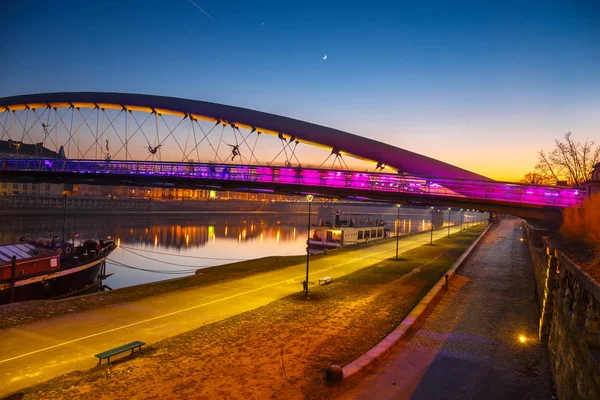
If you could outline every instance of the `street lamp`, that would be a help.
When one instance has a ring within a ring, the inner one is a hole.
[[[432,205],[431,210],[431,221],[430,238],[430,245],[432,245],[433,235],[433,220],[434,212],[434,208]]]
[[[306,257],[306,279],[304,283],[305,296],[308,298],[308,294],[309,294],[308,290],[309,268],[309,254],[310,232],[310,226],[311,208],[311,204],[313,199],[313,195],[309,194],[306,197],[309,206],[308,211],[308,224],[307,241],[306,252],[307,250]]]
[[[396,204],[397,208],[398,216],[396,226],[396,260],[398,260],[398,251],[399,233],[399,226],[400,210],[401,204]]]
[[[448,208],[448,218],[447,222],[448,226],[448,239],[450,236],[450,214],[451,208]]]

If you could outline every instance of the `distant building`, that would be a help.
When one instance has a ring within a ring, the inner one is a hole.
[[[64,150],[62,145],[57,153],[43,146],[43,143],[30,144],[14,141],[10,140],[0,140],[0,159],[5,158],[23,158],[27,159],[34,158],[65,159]],[[0,195],[8,196],[17,195],[47,195],[52,196],[61,195],[63,188],[63,184],[39,183],[26,183],[0,182]]]
[[[0,140],[0,157],[13,158],[41,158],[62,159],[66,159],[63,146],[61,146],[57,153],[43,146],[43,143],[29,144],[9,139],[8,141]]]

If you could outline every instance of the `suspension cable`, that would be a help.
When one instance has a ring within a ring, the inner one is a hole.
[[[134,250],[170,256],[174,256],[173,254],[166,253],[140,249],[136,249],[129,247],[123,246],[119,246],[124,250],[141,257],[149,259],[154,261],[158,261],[173,265],[191,267],[190,265],[174,263],[163,261],[158,260],[139,254],[135,251],[129,249],[134,249]],[[226,261],[245,261],[246,259],[219,258],[207,257],[201,257],[181,255],[177,255],[175,256],[195,259],[221,260]]]
[[[171,271],[167,270],[159,270],[149,269],[137,267],[119,262],[111,259],[107,259],[107,262],[114,265],[121,267],[126,268],[143,271],[145,272],[158,273],[175,275],[189,274],[193,271],[185,270],[175,270]]]

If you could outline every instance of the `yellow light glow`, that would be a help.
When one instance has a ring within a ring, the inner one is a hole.
[[[117,247],[120,247],[120,238],[118,238],[117,241]]]
[[[278,229],[276,239],[277,244],[279,244],[280,238],[280,232]]]
[[[186,242],[186,246],[190,245],[189,244],[189,234],[186,234],[186,239],[185,237]]]
[[[228,227],[226,224],[225,229],[224,236],[227,237],[228,233]]]
[[[264,243],[263,242],[263,236],[264,236],[262,232],[261,231],[260,238],[260,244]]]
[[[527,339],[524,335],[520,335],[519,337],[519,341],[522,343],[525,343]]]
[[[154,240],[154,247],[156,248],[158,243],[158,239],[157,235],[155,235]]]

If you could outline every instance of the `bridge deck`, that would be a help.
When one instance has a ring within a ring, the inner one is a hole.
[[[182,180],[189,186],[218,188],[220,186],[272,191],[289,187],[295,187],[307,192],[318,193],[321,188],[351,190],[357,199],[375,194],[391,194],[395,193],[413,196],[414,198],[425,197],[464,199],[537,207],[580,207],[585,194],[583,190],[498,182],[440,178],[429,178],[379,173],[318,169],[296,168],[275,166],[236,165],[231,164],[135,161],[69,160],[25,159],[7,159],[0,168],[0,179],[4,174],[32,176],[39,180],[60,176],[64,178],[72,177],[85,178],[90,180],[113,179],[120,182],[139,183],[149,186],[157,185],[164,186],[170,178]]]

